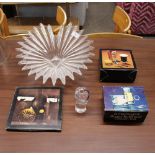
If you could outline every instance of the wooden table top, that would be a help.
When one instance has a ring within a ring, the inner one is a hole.
[[[93,59],[93,63],[88,65],[88,70],[83,71],[83,76],[77,76],[75,82],[67,78],[67,84],[64,88],[63,109],[63,115],[62,132],[11,132],[5,130],[7,120],[10,107],[15,90],[15,87],[20,86],[42,86],[42,79],[35,81],[33,75],[29,77],[27,75],[28,71],[21,71],[21,66],[17,65],[18,61],[15,57],[16,54],[15,47],[17,47],[16,41],[12,40],[5,42],[5,47],[4,51],[10,55],[4,63],[0,65],[0,138],[0,152],[154,152],[155,150],[155,73],[155,40],[151,39],[107,39],[94,39],[95,52],[96,56]],[[144,123],[137,125],[108,125],[103,122],[102,90],[102,86],[144,86],[146,95],[150,110]],[[98,55],[99,48],[116,48],[129,49],[133,50],[133,54],[135,59],[138,70],[138,74],[134,83],[103,83],[99,82]],[[74,91],[77,86],[86,86],[90,91],[90,99],[88,104],[88,108],[86,113],[82,115],[78,114],[74,111],[75,100],[74,99]],[[51,86],[50,80],[43,86]],[[2,46],[2,40],[0,43]]]

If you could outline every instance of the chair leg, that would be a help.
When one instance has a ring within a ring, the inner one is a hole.
[[[115,25],[114,30],[114,32],[118,33],[119,31],[119,29],[117,25]]]

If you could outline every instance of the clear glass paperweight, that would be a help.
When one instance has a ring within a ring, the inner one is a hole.
[[[77,89],[76,87],[75,94],[75,101],[76,99],[75,107],[75,111],[78,113],[82,113],[86,112],[87,108],[87,105],[89,97],[89,92],[87,88],[85,87],[78,87]]]

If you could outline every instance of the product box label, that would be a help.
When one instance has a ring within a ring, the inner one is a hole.
[[[126,87],[122,87],[114,86],[116,87],[109,86],[105,86],[104,88],[103,86],[104,105],[104,120],[107,121],[127,121],[140,122],[144,121],[145,118],[148,112],[148,106],[145,95],[144,94],[144,88],[142,87],[129,87],[131,86]]]

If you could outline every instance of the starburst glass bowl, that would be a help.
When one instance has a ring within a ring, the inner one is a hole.
[[[49,78],[52,80],[53,85],[55,85],[58,78],[65,86],[67,76],[74,80],[74,73],[82,75],[80,69],[87,69],[86,63],[92,63],[91,57],[95,54],[92,52],[94,48],[92,45],[93,41],[88,40],[87,36],[82,36],[83,30],[78,31],[77,27],[70,23],[66,26],[62,26],[60,30],[57,35],[54,35],[51,25],[45,26],[41,23],[38,27],[34,27],[32,31],[28,32],[28,37],[23,37],[24,41],[18,43],[21,47],[16,49],[18,52],[17,58],[20,58],[19,64],[23,66],[22,70],[29,70],[28,76],[29,75],[35,74],[35,81],[42,76],[44,84]]]

